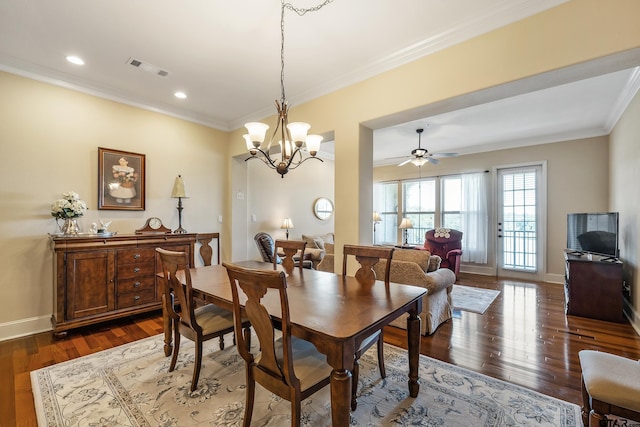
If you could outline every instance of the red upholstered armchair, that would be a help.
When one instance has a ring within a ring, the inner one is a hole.
[[[424,247],[433,254],[442,257],[441,268],[448,268],[458,275],[460,268],[460,259],[462,254],[461,243],[463,233],[457,230],[442,228],[438,228],[434,230],[430,230],[425,233],[425,238]]]

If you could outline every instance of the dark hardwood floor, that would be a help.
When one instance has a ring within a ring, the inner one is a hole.
[[[484,315],[458,311],[452,320],[440,326],[433,336],[423,337],[421,348],[422,353],[490,376],[517,384],[566,401],[581,405],[579,351],[583,349],[596,349],[640,360],[640,337],[628,323],[620,324],[564,315],[564,290],[561,285],[520,281],[465,274],[460,274],[457,284],[501,290],[501,294]],[[154,335],[162,333],[162,321],[160,313],[153,313],[71,331],[66,338],[58,339],[53,337],[51,332],[0,342],[0,427],[37,426],[30,381],[30,371]],[[406,348],[406,331],[395,328],[386,328],[384,341]]]

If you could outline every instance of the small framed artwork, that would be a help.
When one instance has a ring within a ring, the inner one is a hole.
[[[98,210],[145,210],[145,154],[135,153],[98,147],[99,154],[98,171]]]

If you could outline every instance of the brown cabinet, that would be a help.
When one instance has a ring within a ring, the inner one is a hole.
[[[155,273],[161,272],[161,264],[155,248],[159,247],[170,250],[187,252],[192,266],[194,259],[194,245],[197,234],[163,234],[161,235],[127,235],[104,238],[92,237],[51,237],[51,247],[54,253],[54,312],[52,318],[54,333],[62,334],[71,329],[161,308],[162,286]]]
[[[620,323],[625,322],[623,311],[623,291],[622,262],[605,257],[588,254],[575,254],[565,250],[565,286],[566,310],[567,314]]]

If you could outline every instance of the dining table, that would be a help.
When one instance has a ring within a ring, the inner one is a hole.
[[[403,314],[407,314],[408,389],[411,397],[416,397],[419,391],[418,370],[419,362],[422,301],[427,290],[415,286],[377,281],[372,284],[361,284],[352,276],[314,270],[296,268],[286,277],[292,335],[309,341],[327,357],[327,362],[332,368],[330,379],[331,417],[333,426],[349,426],[352,376],[355,354],[363,340]],[[232,296],[230,283],[226,269],[220,264],[189,269],[194,296],[227,309],[232,310]],[[172,353],[172,327],[168,309],[171,299],[163,295],[163,313],[165,342],[164,351],[167,356]],[[268,293],[262,301],[276,323],[279,319],[280,310],[276,293],[271,297]],[[243,261],[232,263],[242,267],[265,270],[273,270],[273,264],[257,261]],[[179,272],[178,277],[184,282],[184,272]]]

